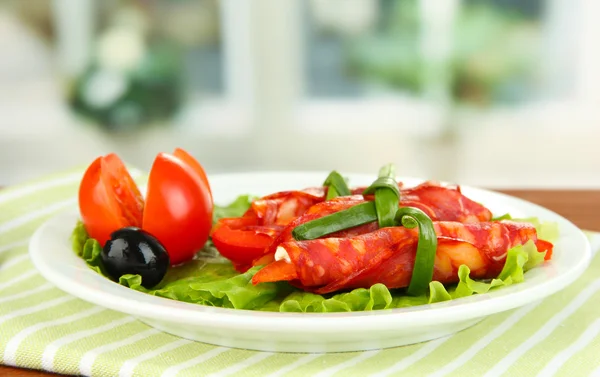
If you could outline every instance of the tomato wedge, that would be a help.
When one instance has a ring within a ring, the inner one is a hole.
[[[237,219],[222,219],[216,224],[212,234],[212,240],[219,253],[228,259],[232,261],[238,270],[245,270],[250,267],[255,259],[263,255],[264,250],[270,245],[274,238],[269,232],[267,228],[264,232],[259,226],[253,226],[248,224],[244,224],[244,218]]]
[[[190,167],[199,175],[201,179],[205,184],[211,196],[212,201],[212,194],[208,179],[204,169],[198,161],[186,151],[180,148],[176,148],[173,155],[181,160]]]
[[[103,246],[110,238],[111,233],[123,227],[132,226],[140,227],[142,223],[144,201],[133,179],[120,159],[116,154],[110,154],[97,158],[88,168],[84,174],[80,185],[78,194],[80,214],[85,227],[90,237],[95,239]]]
[[[169,254],[172,266],[190,260],[203,246],[208,238],[212,223],[213,205],[209,185],[203,170],[198,162],[193,165],[181,158],[165,153],[161,153],[156,157],[150,172],[145,206],[143,214],[142,229],[148,232],[158,239],[164,246]]]

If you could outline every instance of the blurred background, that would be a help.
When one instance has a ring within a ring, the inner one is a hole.
[[[374,173],[386,162],[396,162],[399,174],[491,187],[600,187],[600,22],[600,2],[593,0],[265,0],[251,2],[244,0],[0,0],[0,185],[10,185],[47,173],[90,163],[98,155],[114,151],[131,164],[148,171],[155,154],[182,146],[198,158],[209,173],[256,170],[332,170]]]

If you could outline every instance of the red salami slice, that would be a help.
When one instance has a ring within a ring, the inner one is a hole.
[[[285,268],[286,273],[282,274],[283,280],[292,280],[295,285],[320,294],[361,287],[367,288],[376,283],[383,283],[389,288],[402,288],[409,284],[412,273],[418,237],[418,232],[414,229],[407,229],[403,227],[382,228],[369,233],[349,238],[326,238],[317,240],[284,242],[280,246],[288,255],[290,261],[285,267],[280,261],[266,266],[253,277],[253,284],[268,281],[279,281],[277,269]],[[511,248],[531,240],[538,245],[538,251],[551,253],[552,244],[545,242],[538,242],[535,228],[530,224],[505,221],[478,223],[436,222],[435,226],[438,237],[438,242],[433,279],[445,283],[457,282],[457,268],[464,263],[471,269],[471,277],[488,278],[496,277],[503,267],[507,252]],[[294,266],[295,274],[290,273],[290,265]]]

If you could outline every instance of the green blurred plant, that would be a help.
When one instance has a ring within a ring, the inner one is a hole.
[[[539,55],[537,48],[540,31],[536,23],[515,12],[506,11],[487,5],[473,5],[465,8],[458,18],[455,39],[455,47],[450,66],[453,78],[452,91],[453,96],[457,101],[485,105],[495,102],[509,103],[523,101],[532,95],[537,79],[536,61]]]
[[[70,95],[69,102],[74,111],[98,124],[109,131],[120,131],[136,129],[155,122],[167,119],[173,116],[180,107],[183,100],[183,95],[181,75],[181,61],[179,51],[175,46],[163,43],[154,45],[146,51],[143,58],[135,68],[129,71],[121,71],[108,69],[95,62],[75,81]]]
[[[419,51],[419,25],[418,2],[414,0],[394,2],[391,12],[385,15],[381,27],[376,32],[358,37],[346,42],[346,68],[349,74],[357,76],[369,82],[379,85],[402,89],[414,93],[420,92],[423,82],[422,60]]]
[[[106,24],[96,40],[89,65],[83,73],[74,79],[69,92],[69,103],[74,111],[109,131],[132,130],[168,119],[176,113],[183,101],[183,57],[182,50],[174,40],[165,37],[154,29],[149,8],[140,3],[135,3],[136,6],[119,6],[108,16]]]
[[[540,30],[535,22],[516,12],[496,7],[488,3],[463,6],[456,20],[452,52],[446,64],[446,72],[436,73],[451,77],[449,90],[453,101],[484,106],[494,103],[518,102],[530,98],[537,79],[536,62],[539,55],[536,48]],[[377,85],[418,94],[424,91],[426,63],[420,53],[420,20],[417,0],[395,1],[389,13],[385,15],[381,27],[376,32],[346,41],[346,68],[350,74]]]

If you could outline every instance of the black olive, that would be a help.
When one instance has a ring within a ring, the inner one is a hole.
[[[142,286],[150,288],[159,283],[163,278],[170,264],[169,256],[163,245],[152,235],[136,227],[127,227],[116,231],[111,234],[111,239],[107,241],[101,254],[107,273],[116,280],[126,274],[139,274],[142,279]]]

